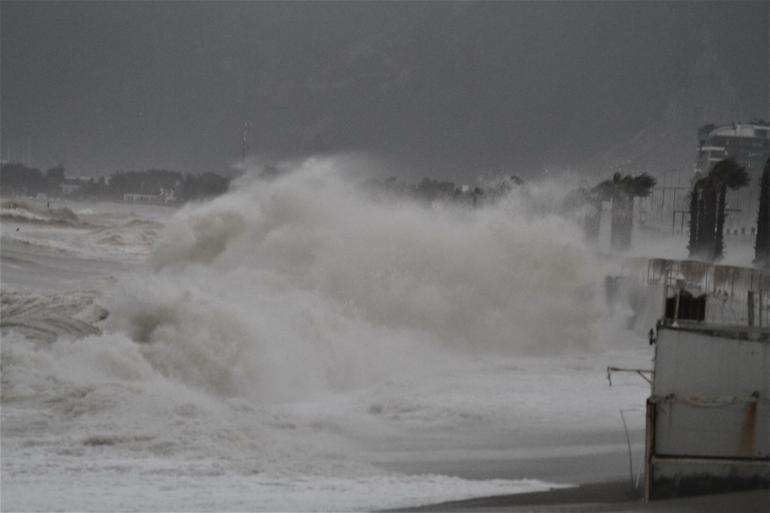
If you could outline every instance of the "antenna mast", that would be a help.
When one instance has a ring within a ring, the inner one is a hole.
[[[245,162],[247,152],[250,148],[248,141],[248,132],[251,127],[251,123],[247,121],[244,124],[243,129],[241,145],[242,155],[242,161]]]

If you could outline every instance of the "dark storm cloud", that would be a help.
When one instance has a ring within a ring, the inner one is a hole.
[[[526,174],[548,164],[576,164],[637,131],[661,116],[671,95],[681,87],[702,47],[705,32],[726,65],[746,116],[768,115],[768,8],[762,3],[340,3],[166,2],[40,3],[2,2],[2,120],[3,156],[20,158],[29,136],[33,146],[33,164],[43,167],[61,161],[73,172],[89,174],[155,166],[191,170],[224,170],[240,156],[240,131],[244,120],[252,122],[250,141],[253,151],[279,157],[318,151],[365,150],[402,162],[404,166],[426,174],[454,176],[507,166]]]

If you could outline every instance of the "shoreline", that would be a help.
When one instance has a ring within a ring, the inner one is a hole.
[[[409,475],[439,474],[473,480],[504,479],[516,480],[521,479],[535,479],[553,483],[578,485],[607,482],[624,482],[630,486],[630,477],[628,471],[628,453],[624,448],[587,454],[573,454],[562,456],[516,458],[512,457],[489,459],[472,456],[472,450],[467,458],[429,461],[422,460],[380,461],[373,464],[387,470]],[[634,479],[638,470],[639,450],[634,451]]]
[[[388,470],[414,475],[437,473],[468,479],[536,479],[557,484],[576,484],[567,488],[554,488],[546,491],[488,496],[418,505],[413,507],[379,510],[385,512],[502,512],[560,512],[583,513],[603,512],[716,513],[767,513],[770,509],[770,488],[726,493],[675,498],[645,502],[643,498],[643,482],[637,488],[628,473],[628,455],[626,451],[612,450],[593,454],[576,454],[535,458],[466,459],[429,461],[421,460],[381,462],[377,464]],[[635,479],[638,465],[635,452],[634,467]]]
[[[765,513],[770,510],[770,489],[764,489],[718,494],[687,497],[645,502],[641,495],[641,490],[634,490],[628,481],[610,481],[607,482],[584,484],[572,488],[554,489],[547,491],[516,494],[491,496],[423,505],[407,508],[380,510],[382,512],[457,512],[461,511],[476,512],[567,512],[574,513],[619,512],[629,513],[640,512],[675,513]]]

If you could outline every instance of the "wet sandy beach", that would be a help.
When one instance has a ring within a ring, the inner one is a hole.
[[[449,502],[393,511],[432,512],[436,511],[457,512],[465,511],[472,512],[567,512],[574,513],[619,512],[630,513],[639,512],[678,513],[765,513],[770,510],[770,489],[645,502],[638,491],[633,490],[628,481],[586,484],[578,487],[541,492],[495,496]]]

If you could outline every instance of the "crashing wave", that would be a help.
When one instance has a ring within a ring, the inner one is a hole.
[[[59,208],[45,208],[36,206],[22,201],[14,200],[3,201],[0,205],[0,216],[3,220],[8,221],[65,226],[82,227],[89,225],[79,218],[77,214],[70,209],[65,207]]]
[[[102,333],[96,324],[108,317],[108,312],[96,303],[93,294],[83,293],[61,293],[39,294],[29,292],[2,290],[0,294],[0,328],[4,334],[12,331],[20,333],[32,340],[52,342],[63,336],[75,338]]]
[[[123,247],[133,247],[147,249],[154,243],[162,229],[162,223],[152,220],[134,219],[120,225],[107,227],[96,230],[93,235],[95,242],[101,245]]]
[[[558,215],[541,213],[536,189],[526,198],[514,194],[502,202],[478,208],[426,205],[411,200],[375,201],[338,170],[333,160],[310,159],[294,171],[269,182],[251,182],[211,202],[187,206],[175,214],[162,231],[149,259],[156,272],[122,281],[108,304],[112,315],[105,327],[144,345],[143,355],[166,375],[214,393],[277,400],[300,398],[320,392],[365,386],[397,373],[419,372],[426,362],[436,362],[449,352],[500,353],[583,351],[597,344],[596,325],[603,311],[595,286],[599,281],[590,251],[585,248],[579,231]]]

